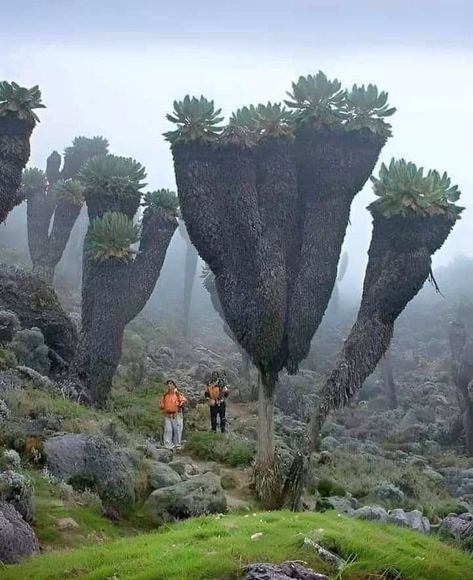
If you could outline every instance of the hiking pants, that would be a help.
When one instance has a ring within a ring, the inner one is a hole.
[[[183,413],[177,413],[174,415],[166,415],[164,425],[164,443],[165,447],[170,447],[174,445],[180,445],[182,436],[183,428]]]
[[[226,420],[225,416],[226,410],[226,402],[222,402],[218,405],[214,405],[210,407],[211,428],[214,433],[217,429],[217,418],[219,415],[220,421],[220,428],[222,433],[226,432],[225,431]]]

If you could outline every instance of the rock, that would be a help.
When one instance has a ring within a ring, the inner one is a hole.
[[[148,441],[147,444],[143,448],[144,453],[147,457],[159,462],[163,463],[167,463],[172,462],[173,454],[172,450],[162,447],[158,447]]]
[[[28,379],[31,383],[33,387],[39,390],[48,391],[56,391],[55,383],[50,379],[36,370],[32,368],[25,366],[17,366],[16,371],[20,377]]]
[[[224,513],[227,508],[227,502],[218,476],[212,472],[191,477],[172,486],[155,490],[148,498],[146,505],[150,512],[152,519],[157,523],[176,520],[211,513]]]
[[[303,567],[300,563],[288,561],[278,565],[265,563],[257,564],[252,564],[246,568],[246,580],[318,580],[328,580],[327,576],[315,572],[309,568]]]
[[[473,514],[469,513],[465,513],[460,515],[453,514],[449,514],[442,522],[439,530],[441,534],[457,539],[469,539],[473,538]]]
[[[204,384],[208,377],[211,373],[211,367],[205,362],[201,361],[195,365],[190,369],[189,374],[192,378],[197,380]]]
[[[31,481],[26,476],[11,470],[0,472],[0,501],[10,503],[21,515],[25,521],[30,522],[34,520],[34,504],[33,487]]]
[[[159,489],[159,488],[171,486],[181,481],[181,477],[170,465],[160,462],[150,461],[148,462],[149,470],[149,483],[152,490]]]
[[[169,464],[170,467],[177,472],[180,476],[184,478],[194,476],[200,473],[199,468],[193,463],[191,459],[186,457],[183,457],[178,460],[172,461]]]
[[[43,334],[47,346],[53,350],[63,359],[69,363],[74,359],[78,340],[77,330],[63,309],[54,290],[43,282],[36,276],[17,267],[1,264],[0,269],[0,308],[10,310],[17,315],[22,327],[28,329],[37,326]]]
[[[104,504],[108,503],[121,512],[125,511],[133,505],[135,499],[133,475],[130,466],[119,449],[115,448],[109,439],[93,436],[87,436],[80,434],[66,434],[53,437],[45,441],[44,448],[48,468],[51,474],[77,487],[90,487],[97,491]]]
[[[388,517],[388,513],[384,508],[376,506],[364,506],[354,511],[353,517],[364,520],[373,520],[377,521],[386,522]]]
[[[55,524],[58,529],[65,530],[76,529],[80,527],[79,525],[73,518],[69,517],[64,517],[66,518],[60,518],[55,521]]]
[[[260,540],[264,535],[263,532],[259,532],[252,534],[250,537],[251,540],[254,541]]]
[[[425,534],[429,534],[431,530],[430,521],[418,510],[407,512],[401,509],[394,509],[389,512],[387,520],[388,523],[404,527],[406,527]]]
[[[303,545],[310,548],[315,550],[321,560],[339,570],[343,569],[346,565],[346,561],[342,558],[333,552],[323,547],[309,538],[305,537],[304,540]]]
[[[326,451],[323,451],[319,454],[318,461],[319,464],[327,464],[331,462],[333,457],[331,453],[329,451],[325,450]]]
[[[0,501],[0,562],[4,564],[12,564],[17,563],[23,558],[39,552],[39,545],[36,537],[31,527],[23,519],[16,509],[11,505],[5,502]]]
[[[45,343],[44,336],[39,328],[34,327],[29,329],[25,329],[17,332],[11,344],[11,347],[19,364],[32,369],[44,375],[49,373],[51,368],[51,361],[49,357],[49,348]]]
[[[327,498],[327,502],[335,511],[349,515],[352,515],[359,506],[357,500],[350,496],[332,496]]]

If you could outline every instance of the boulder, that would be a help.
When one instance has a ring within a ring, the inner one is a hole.
[[[199,467],[193,463],[192,459],[185,457],[180,458],[180,459],[170,462],[169,466],[178,473],[181,477],[186,478],[196,475],[200,473]]]
[[[227,502],[217,474],[209,473],[197,475],[171,486],[155,490],[149,497],[146,504],[152,518],[158,524],[165,522],[211,513],[221,513],[227,511]]]
[[[246,568],[246,580],[328,580],[327,576],[318,573],[309,568],[304,567],[300,563],[288,561],[278,565],[266,563],[256,564],[252,564]]]
[[[25,521],[30,522],[34,520],[34,504],[33,487],[30,479],[18,472],[7,470],[0,473],[0,501],[10,503],[21,515]]]
[[[469,539],[473,538],[473,514],[469,513],[459,514],[450,514],[443,520],[439,530],[441,534],[457,539]]]
[[[377,521],[386,522],[388,518],[388,513],[384,508],[376,506],[364,506],[354,511],[353,517],[364,520],[373,520]]]
[[[169,465],[165,463],[154,461],[148,461],[149,473],[149,482],[151,489],[155,490],[161,488],[171,486],[181,481],[180,475]]]
[[[39,552],[39,545],[36,537],[31,527],[23,519],[19,512],[11,505],[0,500],[0,563],[5,564],[13,564],[18,562],[23,558]]]
[[[44,449],[48,468],[51,474],[77,487],[89,487],[96,490],[105,505],[109,504],[120,512],[124,512],[132,506],[135,499],[133,474],[129,463],[124,458],[120,450],[114,447],[113,443],[107,438],[80,434],[65,434],[52,437],[45,442]]]
[[[332,496],[327,498],[327,502],[335,511],[349,515],[353,515],[354,511],[359,507],[358,503],[356,499],[350,496]]]
[[[75,327],[64,311],[54,290],[34,275],[14,266],[9,266],[2,264],[0,268],[0,308],[14,312],[18,318],[23,328],[27,329],[36,327],[40,329],[44,337],[45,343],[66,362],[72,362],[76,351],[78,338],[77,331]]]
[[[146,456],[149,458],[162,463],[169,463],[171,460],[172,462],[173,454],[172,450],[163,447],[159,447],[155,445],[148,441],[142,448]]]
[[[387,520],[388,523],[412,529],[425,534],[429,534],[431,529],[430,522],[419,510],[414,510],[406,513],[403,509],[394,509],[389,512]]]

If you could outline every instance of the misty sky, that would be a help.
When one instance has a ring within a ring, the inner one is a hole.
[[[169,128],[164,116],[172,107],[172,101],[189,93],[213,98],[226,114],[244,104],[283,99],[293,79],[323,69],[329,77],[338,77],[344,85],[373,82],[390,94],[390,103],[399,109],[392,121],[394,135],[381,154],[381,161],[400,156],[426,167],[447,170],[463,192],[462,203],[469,209],[437,257],[437,263],[444,263],[458,252],[473,255],[472,99],[473,91],[473,3],[466,0],[435,1],[301,0],[286,1],[162,1],[23,0],[19,9],[16,2],[0,0],[1,38],[0,79],[15,80],[25,85],[40,84],[47,109],[40,112],[41,122],[33,136],[31,165],[43,166],[52,149],[62,150],[77,135],[104,135],[109,139],[112,153],[134,157],[146,166],[150,187],[175,187],[170,151],[160,134]],[[346,242],[350,253],[351,270],[361,277],[370,235],[370,217],[365,208],[371,197],[369,185],[355,200]]]

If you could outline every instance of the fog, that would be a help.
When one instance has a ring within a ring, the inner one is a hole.
[[[88,1],[76,3],[76,16],[71,19],[61,8],[61,3],[26,2],[23,18],[13,18],[13,5],[6,1],[7,27],[0,65],[0,78],[13,79],[24,85],[40,84],[47,109],[40,112],[41,122],[33,134],[30,165],[44,166],[46,158],[53,149],[62,150],[77,135],[103,135],[109,139],[111,153],[134,157],[147,167],[149,188],[175,187],[170,148],[161,135],[169,127],[164,115],[171,110],[173,100],[189,93],[213,98],[227,116],[240,105],[270,100],[280,101],[298,75],[324,70],[329,77],[338,77],[344,85],[373,82],[389,93],[389,102],[399,109],[392,119],[393,136],[381,153],[380,161],[389,162],[391,156],[403,157],[425,167],[446,170],[463,193],[460,203],[468,209],[435,259],[436,266],[448,263],[457,254],[473,255],[471,240],[473,217],[471,160],[473,57],[471,34],[466,24],[471,11],[466,3],[421,2],[400,2],[383,11],[376,8],[377,3],[363,2],[356,13],[343,2],[293,2],[293,10],[278,2],[258,7],[251,18],[246,1],[238,12],[221,3],[204,2],[194,9],[192,3],[177,3],[174,18],[166,9],[163,20],[158,18],[161,3],[139,2],[131,8],[120,2],[99,9]],[[355,198],[345,244],[351,260],[344,288],[359,287],[362,281],[371,228],[370,214],[365,209],[372,197],[370,184]],[[108,23],[99,35],[97,22]]]

